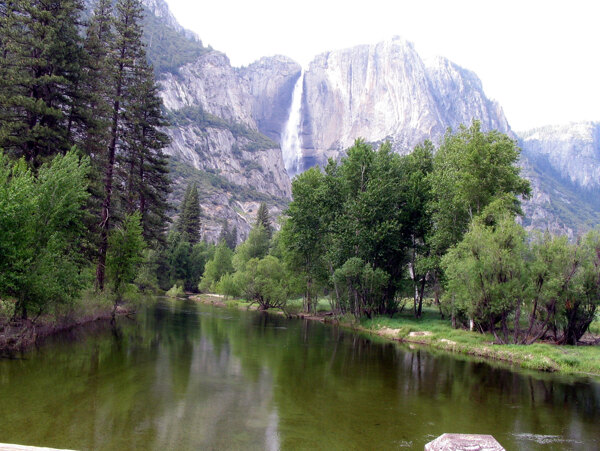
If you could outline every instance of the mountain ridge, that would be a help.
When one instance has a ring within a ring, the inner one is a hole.
[[[294,85],[302,70],[298,63],[282,55],[261,58],[247,66],[233,67],[225,53],[204,47],[197,36],[187,34],[171,15],[165,0],[143,0],[148,13],[146,32],[165,37],[158,49],[154,38],[149,52],[158,63],[157,75],[166,110],[173,124],[166,130],[173,140],[168,152],[173,156],[174,177],[177,183],[175,201],[182,186],[192,180],[202,180],[209,189],[202,201],[206,239],[216,240],[225,218],[241,231],[240,239],[247,234],[260,201],[268,200],[274,216],[280,214],[291,197],[289,176],[282,159],[281,134],[288,118]],[[486,97],[480,78],[475,73],[441,57],[426,61],[420,57],[410,42],[397,37],[388,41],[327,52],[316,56],[304,72],[304,77],[299,136],[303,144],[302,169],[325,162],[329,157],[339,159],[356,138],[361,137],[373,143],[390,140],[396,151],[406,153],[425,139],[439,141],[448,128],[454,129],[477,118],[485,130],[497,129],[516,139],[519,135],[512,131],[499,103]],[[526,227],[575,235],[595,221],[595,204],[580,198],[581,188],[572,173],[570,182],[562,176],[561,162],[534,148],[531,138],[519,137],[523,149],[522,158],[523,173],[531,180],[534,192],[531,200],[524,202]],[[561,160],[570,159],[568,151]]]

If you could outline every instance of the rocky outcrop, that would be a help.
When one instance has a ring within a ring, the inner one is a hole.
[[[371,142],[390,140],[396,151],[406,153],[425,139],[439,140],[448,127],[456,128],[460,124],[469,124],[474,118],[480,120],[484,128],[509,132],[509,126],[500,107],[485,96],[480,82],[476,75],[442,58],[437,58],[428,64],[422,60],[411,43],[398,37],[375,45],[366,45],[319,55],[310,63],[305,75],[301,135],[307,167],[314,163],[323,164],[328,157],[337,157],[359,136]]]
[[[142,0],[143,5],[153,14],[168,26],[183,35],[188,39],[200,42],[200,38],[194,33],[186,29],[179,24],[171,12],[167,4],[164,0]]]
[[[565,206],[570,204],[569,195],[568,191],[555,186],[553,187],[548,182],[548,178],[535,167],[526,157],[522,156],[520,162],[522,169],[521,175],[530,181],[531,190],[531,194],[530,198],[523,201],[522,206],[523,216],[516,219],[529,231],[547,231],[555,235],[567,235],[571,240],[580,229],[579,225],[573,221],[565,221],[565,217],[560,212]]]
[[[226,55],[217,51],[209,51],[194,62],[181,67],[176,74],[169,73],[163,74],[159,81],[161,88],[161,94],[165,107],[171,110],[178,110],[185,107],[201,107],[204,111],[230,122],[237,122],[256,130],[257,126],[251,111],[252,98],[242,85],[236,71],[232,68]]]
[[[260,131],[274,141],[279,142],[282,131],[288,118],[293,88],[301,72],[301,66],[290,58],[283,56],[276,56],[262,58],[249,66],[239,69],[238,73],[244,83],[246,90],[252,98],[252,115]]]
[[[260,64],[242,70],[231,67],[229,60],[223,53],[212,50],[202,55],[195,61],[180,67],[176,73],[164,73],[159,80],[163,102],[169,113],[172,125],[166,130],[172,141],[167,151],[179,165],[175,167],[177,183],[184,184],[198,180],[211,182],[204,189],[201,204],[204,214],[204,236],[210,240],[216,240],[226,219],[231,227],[237,227],[240,241],[248,234],[260,201],[266,201],[274,217],[280,214],[286,203],[291,197],[291,184],[284,165],[279,144],[259,131],[257,123],[279,127],[278,121],[285,120],[286,113],[278,115],[266,107],[271,98],[284,95],[280,93],[288,78],[293,77],[294,67],[282,60],[281,63],[293,68],[277,78],[273,73],[263,75],[270,78],[265,81],[258,75],[262,69]],[[190,173],[182,170],[181,163],[195,169]],[[175,195],[179,196],[182,190],[177,190]]]
[[[523,150],[524,155],[533,160],[541,160],[540,163],[545,162],[574,185],[587,191],[594,191],[600,189],[600,123],[588,122],[581,122],[558,126],[549,126],[518,133]]]
[[[532,183],[532,198],[523,204],[525,215],[523,222],[527,229],[547,230],[554,234],[563,234],[572,239],[600,223],[600,123],[584,122],[558,126],[549,126],[518,133],[524,168],[524,174]]]
[[[233,131],[227,128],[204,126],[196,124],[187,124],[170,127],[167,131],[172,141],[168,150],[171,155],[179,161],[189,165],[198,170],[214,172],[229,182],[236,185],[268,194],[274,197],[286,199],[291,198],[290,182],[285,170],[281,156],[281,152],[278,147],[254,149],[251,145],[253,141],[243,136],[236,136]]]

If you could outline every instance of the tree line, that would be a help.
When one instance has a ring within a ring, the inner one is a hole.
[[[563,344],[576,344],[594,319],[600,299],[600,234],[591,231],[575,243],[569,243],[565,237],[529,234],[516,222],[521,214],[521,200],[531,194],[529,182],[521,177],[518,162],[520,151],[515,140],[497,131],[484,132],[475,120],[470,126],[448,131],[437,149],[428,140],[407,155],[395,154],[387,142],[376,149],[359,139],[339,162],[331,160],[324,169],[312,168],[297,176],[292,183],[293,200],[286,213],[281,230],[269,240],[264,228],[257,224],[246,241],[234,251],[223,250],[208,261],[199,289],[248,298],[265,308],[276,306],[285,308],[285,299],[302,295],[305,311],[315,312],[319,297],[327,296],[335,314],[352,314],[357,318],[396,314],[403,307],[401,299],[412,298],[411,307],[416,318],[422,317],[424,297],[430,296],[442,315],[450,318],[453,324],[495,334],[498,342],[531,343],[540,338],[547,338]]]
[[[38,314],[75,297],[85,278],[90,283],[90,266],[95,265],[93,279],[97,290],[104,290],[108,274],[112,288],[118,293],[136,276],[143,252],[159,249],[166,244],[166,231],[169,224],[167,198],[170,188],[165,148],[170,140],[160,129],[165,125],[158,89],[142,43],[143,8],[140,0],[98,0],[89,21],[83,21],[83,4],[81,0],[13,0],[0,3],[0,167],[2,182],[0,205],[0,298],[17,298],[17,314],[26,318],[29,311]]]

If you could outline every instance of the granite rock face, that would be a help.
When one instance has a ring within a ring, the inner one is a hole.
[[[398,38],[373,45],[367,45],[321,54],[312,61],[306,71],[304,84],[301,133],[306,161],[305,166],[324,163],[328,157],[336,158],[360,136],[370,142],[390,141],[397,152],[406,153],[427,138],[437,142],[449,126],[455,130],[460,124],[470,124],[474,118],[480,120],[485,130],[496,129],[508,133],[510,129],[500,106],[486,98],[478,76],[442,58],[437,58],[429,62],[422,60],[411,43]]]
[[[252,97],[243,87],[235,70],[230,64],[229,60],[225,54],[217,51],[210,51],[199,58],[194,62],[181,67],[176,74],[169,73],[163,74],[159,81],[161,88],[161,94],[165,107],[170,110],[176,110],[186,107],[200,108],[204,111],[227,121],[240,123],[256,130],[256,123],[252,117],[251,110]]]
[[[231,226],[237,226],[240,241],[248,234],[260,201],[266,201],[272,210],[273,216],[277,216],[291,197],[291,184],[284,165],[280,148],[277,142],[260,133],[257,123],[273,127],[279,116],[271,114],[257,93],[264,93],[265,97],[275,94],[286,84],[286,77],[267,77],[267,82],[255,75],[252,68],[241,70],[233,68],[224,54],[216,51],[209,51],[195,61],[180,68],[177,73],[166,73],[159,78],[164,105],[174,119],[167,131],[172,141],[167,151],[176,161],[192,167],[199,173],[210,174],[209,179],[214,183],[217,179],[217,187],[200,200],[205,217],[205,238],[215,241],[219,235],[223,219],[227,219]],[[229,187],[224,187],[222,180],[227,180]]]
[[[251,105],[252,115],[260,132],[278,143],[282,132],[288,118],[293,88],[301,72],[301,66],[290,58],[283,56],[275,56],[273,57],[264,57],[248,66],[238,69],[238,73],[242,80],[246,90],[252,98]]]
[[[582,122],[558,126],[549,126],[518,133],[525,176],[530,179],[532,187],[532,198],[523,204],[525,215],[523,222],[527,229],[547,230],[554,234],[566,234],[571,239],[600,223],[600,123]]]
[[[547,163],[567,180],[584,190],[591,191],[600,189],[600,123],[590,122],[580,122],[559,126],[549,126],[518,133],[524,154],[532,160],[541,160]]]
[[[248,232],[259,202],[266,201],[276,217],[291,198],[290,178],[284,164],[280,142],[289,117],[294,88],[302,72],[300,65],[285,56],[262,58],[246,67],[233,68],[226,54],[208,48],[196,60],[156,76],[171,124],[167,131],[173,141],[167,151],[173,158],[175,189],[173,204],[177,206],[186,184],[192,180],[202,180],[204,192],[201,202],[204,214],[205,237],[216,240],[223,218],[239,228],[241,240]],[[427,138],[438,144],[447,129],[479,120],[484,130],[496,129],[516,138],[500,106],[486,97],[480,80],[475,74],[441,57],[423,61],[412,44],[399,37],[381,43],[328,52],[317,56],[304,70],[298,114],[300,126],[296,130],[303,153],[298,167],[305,169],[316,164],[323,165],[329,157],[339,159],[357,137],[376,144],[388,139],[398,153],[407,153]],[[533,197],[522,204],[525,212],[524,226],[573,236],[585,227],[581,225],[600,222],[600,202],[592,200],[600,188],[600,124],[584,123],[560,127],[546,127],[519,134],[522,156],[523,175],[531,180]],[[198,37],[178,24],[164,0],[143,0],[146,10],[185,38],[200,43]],[[95,0],[85,0],[89,9]]]

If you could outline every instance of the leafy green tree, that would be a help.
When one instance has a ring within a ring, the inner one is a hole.
[[[370,265],[364,262],[359,258],[353,257],[348,260],[339,268],[334,272],[334,279],[337,285],[338,289],[342,291],[342,313],[350,311],[358,318],[364,315],[370,318],[379,308],[385,302],[386,288],[388,283],[389,275],[379,268],[375,269]]]
[[[575,274],[578,264],[575,253],[575,249],[568,241],[566,237],[554,237],[547,233],[543,235],[536,234],[531,244],[531,260],[529,264],[530,274],[530,286],[529,325],[521,340],[522,343],[531,344],[545,335],[553,325],[557,308],[557,304],[561,304],[563,300],[569,297],[570,282]]]
[[[407,202],[406,173],[402,157],[392,152],[390,145],[385,143],[377,151],[358,143],[348,151],[348,158],[343,161],[341,169],[344,179],[351,182],[345,207],[345,215],[350,221],[346,223],[345,240],[354,248],[346,249],[346,257],[357,256],[374,268],[379,268],[389,275],[385,299],[390,301],[394,299],[406,260],[406,252],[409,242],[410,231],[408,227],[411,212],[406,208]],[[379,313],[388,313],[394,310],[394,306],[386,303],[379,305]]]
[[[514,213],[520,214],[520,197],[527,197],[530,193],[529,182],[520,176],[520,169],[517,165],[519,156],[519,149],[516,142],[506,135],[496,131],[483,132],[479,121],[474,120],[470,127],[461,126],[457,132],[448,131],[434,158],[432,171],[428,177],[431,188],[431,198],[428,209],[431,216],[432,225],[425,239],[429,247],[429,256],[426,262],[430,275],[434,280],[435,295],[437,303],[444,275],[441,270],[441,258],[451,246],[456,245],[467,231],[472,220],[477,216],[494,200],[502,198],[504,205]]]
[[[115,307],[121,301],[126,285],[132,283],[136,277],[139,266],[143,260],[143,252],[145,245],[143,238],[143,230],[141,224],[141,213],[136,211],[135,213],[126,216],[123,224],[112,230],[109,240],[109,251],[107,257],[107,264],[108,274],[113,286],[114,291],[117,296],[115,302]]]
[[[558,343],[574,345],[579,341],[588,330],[590,325],[596,317],[596,313],[600,304],[600,232],[597,230],[592,230],[586,234],[578,244],[581,266],[581,273],[578,280],[579,288],[578,296],[574,297],[565,303],[564,310],[566,319],[563,329],[563,335]]]
[[[454,318],[472,319],[479,329],[493,333],[500,342],[509,343],[509,318],[520,308],[528,287],[528,275],[525,263],[527,253],[525,232],[521,226],[516,223],[511,214],[505,214],[493,225],[487,225],[481,220],[475,221],[460,243],[446,254],[441,262],[448,278],[447,289],[444,299]],[[498,336],[496,326],[500,322],[502,337]],[[518,331],[519,327],[517,314],[517,322],[513,330]]]
[[[1,37],[0,42],[0,147],[14,157],[24,157],[32,167],[37,168],[58,152],[67,153],[73,142],[71,138],[72,113],[78,100],[77,83],[81,73],[82,47],[78,27],[78,22],[82,9],[81,0],[57,0],[52,2],[37,0],[12,0],[3,4],[0,20]]]
[[[311,168],[296,177],[292,184],[293,200],[290,204],[287,213],[289,219],[283,226],[280,239],[287,250],[287,261],[290,266],[301,273],[305,281],[304,304],[307,311],[311,310],[316,303],[316,283],[321,277],[323,265],[322,257],[324,253],[323,240],[324,233],[320,212],[321,191],[324,177],[318,168]]]
[[[223,240],[222,242],[217,245],[213,258],[206,263],[204,272],[198,288],[202,292],[214,291],[219,280],[226,274],[230,274],[234,272],[234,269],[232,263],[233,252]]]
[[[258,225],[251,230],[248,237],[245,242],[241,244],[236,248],[233,259],[233,265],[236,270],[242,270],[250,259],[255,258],[260,259],[266,256],[269,250],[269,246],[270,242],[268,232],[262,225]]]
[[[253,258],[248,261],[244,270],[236,272],[234,278],[234,283],[241,291],[244,298],[252,302],[256,302],[261,310],[266,310],[270,308],[280,308],[285,311],[288,299],[294,294],[297,289],[296,281],[294,275],[287,271],[285,265],[274,256],[268,255],[261,259]]]
[[[406,190],[407,195],[405,209],[409,212],[406,226],[409,232],[408,259],[408,265],[409,275],[413,285],[414,303],[414,313],[417,318],[421,317],[424,294],[427,282],[432,276],[432,268],[431,247],[428,239],[432,229],[432,218],[428,207],[431,201],[431,185],[429,176],[433,169],[433,156],[434,150],[433,145],[430,141],[426,141],[421,145],[416,146],[412,153],[403,158]]]
[[[407,257],[407,248],[410,242],[410,227],[411,212],[407,207],[409,189],[404,158],[391,151],[390,145],[386,143],[376,150],[361,140],[357,140],[339,164],[330,161],[323,174],[317,169],[305,172],[294,180],[292,187],[294,201],[290,205],[288,212],[289,220],[283,228],[281,238],[288,251],[290,263],[304,274],[307,284],[305,297],[310,300],[315,287],[325,283],[332,283],[338,310],[343,309],[335,271],[352,258],[357,258],[374,270],[378,269],[387,274],[385,296],[380,297],[381,303],[377,307],[377,313],[392,313],[395,308],[394,300]]]
[[[506,135],[496,131],[482,132],[480,121],[474,121],[469,128],[462,125],[456,133],[448,132],[434,158],[434,167],[430,177],[432,200],[430,206],[435,226],[430,239],[439,255],[443,254],[449,247],[459,242],[468,229],[471,222],[488,205],[495,199],[505,196],[510,196],[512,212],[521,213],[519,196],[528,196],[530,192],[529,182],[520,176],[520,169],[517,165],[519,156],[519,149],[516,142]]]
[[[87,199],[87,179],[89,172],[89,159],[80,159],[73,150],[64,155],[56,155],[49,165],[45,164],[40,167],[36,179],[22,159],[12,164],[5,154],[0,153],[0,297],[7,296],[17,299],[17,314],[26,319],[29,311],[39,315],[54,307],[72,302],[86,283],[83,269],[87,261],[83,258],[82,249],[86,234],[83,208]]]
[[[237,272],[232,274],[227,273],[222,276],[219,281],[214,288],[216,293],[231,297],[238,297],[243,294],[242,290],[238,283],[239,283],[239,275]]]
[[[600,301],[600,282],[599,278],[600,258],[600,239],[597,231],[591,231],[575,244],[569,243],[565,237],[552,237],[547,234],[536,238],[532,244],[533,261],[531,265],[530,285],[532,290],[530,303],[529,326],[521,341],[525,343],[532,343],[538,339],[550,335],[556,343],[575,345],[587,330],[594,318]]]

